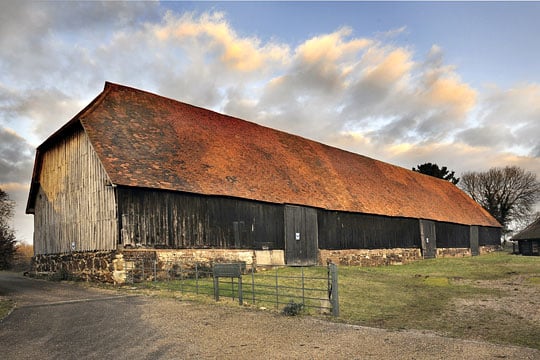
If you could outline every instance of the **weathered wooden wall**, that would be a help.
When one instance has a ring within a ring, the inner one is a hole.
[[[57,142],[55,146],[44,151],[41,157],[41,169],[39,181],[39,189],[36,200],[34,219],[34,246],[35,254],[55,254],[76,251],[111,250],[115,249],[118,236],[114,190],[111,186],[107,186],[107,176],[85,133],[79,128],[73,133]]]
[[[313,208],[302,206],[285,205],[284,210],[284,227],[285,249],[286,263],[292,265],[315,265],[318,261],[318,231],[317,210]]]
[[[470,226],[466,225],[455,224],[449,223],[440,222],[436,222],[436,230],[437,248],[470,248],[470,243],[469,239],[470,235]]]
[[[487,246],[491,245],[500,246],[501,244],[501,229],[499,228],[485,227],[478,226],[479,236],[479,245],[482,246]]]
[[[121,238],[124,245],[137,245],[168,248],[196,248],[283,249],[283,206],[239,199],[165,191],[118,187],[119,212],[121,216]]]
[[[401,248],[420,248],[420,236],[418,219],[394,218],[374,215],[350,213],[332,211],[318,210],[319,244],[319,249],[378,249]]]

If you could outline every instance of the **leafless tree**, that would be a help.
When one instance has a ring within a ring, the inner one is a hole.
[[[0,189],[0,270],[9,269],[15,252],[15,237],[13,229],[9,226],[9,220],[13,217],[14,211],[14,202],[10,200],[10,199],[6,192]]]
[[[509,232],[508,226],[512,223],[521,223],[529,219],[533,213],[533,207],[537,200],[540,199],[540,182],[537,181],[536,175],[516,166],[508,166],[504,168],[492,168],[485,172],[468,172],[463,174],[461,178],[460,187],[491,214],[503,227],[503,232]]]

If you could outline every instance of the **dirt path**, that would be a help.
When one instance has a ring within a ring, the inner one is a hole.
[[[410,331],[394,331],[333,323],[309,317],[289,317],[269,312],[222,306],[200,305],[168,299],[163,299],[155,303],[155,307],[145,309],[142,318],[159,332],[168,335],[164,342],[182,341],[189,337],[190,347],[189,358],[220,359],[235,359],[240,358],[261,359],[461,359],[540,359],[540,351],[531,349],[441,337],[428,332]],[[181,323],[181,327],[171,326],[172,323]]]
[[[333,323],[305,316],[289,317],[271,312],[218,304],[204,305],[170,298],[143,296],[132,296],[104,289],[86,289],[76,285],[34,280],[0,272],[0,294],[16,300],[18,307],[6,318],[0,321],[0,347],[3,359],[101,359],[105,358],[128,359],[388,359],[540,359],[540,350],[441,337],[428,332],[410,331],[392,331]]]

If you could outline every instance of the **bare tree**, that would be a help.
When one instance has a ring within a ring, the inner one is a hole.
[[[14,230],[10,227],[9,222],[14,214],[14,202],[10,200],[10,199],[6,192],[0,189],[0,270],[9,269],[11,265],[15,251],[15,243],[16,245]]]
[[[521,223],[532,215],[535,202],[540,198],[540,183],[536,180],[536,175],[516,166],[508,166],[504,168],[492,168],[485,172],[468,172],[463,174],[461,178],[460,187],[491,214],[503,227],[503,232],[509,232],[508,226],[512,223]]]

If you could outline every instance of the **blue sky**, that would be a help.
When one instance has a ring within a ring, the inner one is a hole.
[[[32,217],[24,214],[35,148],[101,92],[105,81],[121,83],[296,134],[407,168],[426,162],[435,162],[456,171],[486,170],[495,166],[517,165],[540,176],[540,40],[540,2],[162,2],[81,2],[9,1],[0,4],[0,184],[18,204],[14,225],[20,240],[30,242],[32,238]]]
[[[426,54],[434,43],[444,48],[447,61],[459,67],[461,75],[476,86],[494,82],[502,86],[510,86],[517,82],[540,81],[540,64],[537,60],[540,55],[540,42],[535,41],[533,34],[540,34],[540,2],[370,2],[199,2],[165,3],[163,7],[178,11],[196,11],[201,12],[211,9],[225,11],[231,24],[239,33],[249,36],[254,35],[267,40],[274,38],[292,44],[298,44],[310,37],[334,31],[342,26],[351,26],[355,36],[381,36],[390,31],[406,27],[406,31],[391,40],[399,45],[413,48],[420,54]]]

